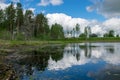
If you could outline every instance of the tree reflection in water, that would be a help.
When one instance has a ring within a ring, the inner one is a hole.
[[[101,73],[107,72],[107,74],[112,73],[114,72],[109,70],[112,69],[110,68],[109,69],[104,68],[103,64],[99,63],[99,61],[105,62],[103,63],[107,65],[109,64],[116,65],[116,64],[120,64],[119,59],[120,61],[120,53],[119,55],[120,46],[116,46],[116,43],[115,45],[111,44],[107,44],[101,43],[100,44],[94,43],[72,43],[65,46],[48,46],[40,49],[27,52],[23,52],[25,53],[23,55],[27,55],[25,56],[20,58],[16,60],[17,59],[13,59],[13,63],[16,68],[17,73],[21,76],[21,78],[25,77],[26,74],[30,79],[31,75],[33,77],[36,75],[40,75],[36,78],[41,77],[39,79],[43,78],[43,77],[51,74],[54,72],[50,73],[50,71],[54,71],[56,74],[56,71],[63,71],[67,69],[71,68],[70,71],[68,70],[70,73],[72,70],[76,73],[72,67],[76,66],[80,66],[78,67],[76,67],[81,69],[81,66],[84,66],[85,70],[92,69],[90,70],[94,70],[95,63],[97,65],[96,69],[99,69],[98,72],[95,72],[85,71],[87,76],[95,78],[99,80],[100,80],[100,79],[98,75],[103,74]],[[120,69],[119,67],[117,75],[118,74],[119,76]],[[101,70],[99,66],[100,66],[104,69]],[[93,68],[92,67],[88,67],[92,64]],[[115,72],[117,70],[112,68]],[[65,71],[64,74],[64,75],[69,74],[67,73],[65,74]],[[45,75],[43,76],[39,76],[43,74]],[[107,75],[105,74],[104,74],[100,76]],[[57,76],[59,75],[55,74],[57,78]],[[105,78],[103,77],[102,79],[104,80]],[[49,77],[53,77],[52,75]],[[89,65],[89,66],[87,65],[88,63]],[[23,54],[19,54],[21,55]],[[80,72],[82,72],[81,70]],[[27,80],[26,78],[25,80]],[[108,70],[108,73],[107,71]],[[55,76],[54,77],[55,79]]]
[[[59,51],[59,47],[57,48],[52,47],[52,49],[51,48],[50,46],[49,48],[47,47],[41,50],[34,50],[30,52],[26,52],[23,54],[27,54],[27,56],[22,58],[22,57],[16,61],[13,62],[19,65],[18,66],[22,67],[22,71],[21,69],[17,69],[19,75],[19,72],[21,77],[23,74],[29,75],[33,75],[33,73],[35,69],[39,71],[45,71],[45,69],[46,69],[48,65],[48,61],[50,58],[50,56],[53,60],[57,61],[63,58],[63,49],[61,49],[63,47],[60,47],[60,49]],[[54,49],[56,50],[52,51],[50,50]]]

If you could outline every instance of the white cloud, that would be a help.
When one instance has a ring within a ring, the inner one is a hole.
[[[3,10],[10,5],[10,3],[8,4],[4,2],[7,0],[0,0],[0,9],[4,9]],[[10,0],[11,2],[15,2],[16,3],[21,1],[19,0]],[[14,7],[16,8],[17,5],[15,3]]]
[[[107,20],[104,22],[103,23],[104,28],[106,31],[113,30],[118,34],[119,33],[120,35],[120,18],[112,18],[108,20]]]
[[[89,12],[95,10],[100,14],[101,14],[107,18],[116,17],[120,17],[120,0],[92,0],[93,4],[94,5],[90,6],[86,7],[86,8]]]
[[[69,44],[64,48],[63,57],[61,60],[57,61],[57,62],[50,57],[50,59],[48,61],[48,69],[51,70],[63,70],[67,68],[71,67],[75,65],[84,65],[90,62],[94,63],[98,63],[101,59],[107,63],[110,64],[119,65],[120,63],[120,53],[119,55],[120,46],[119,46],[120,44],[116,43],[116,44],[109,43],[103,44],[105,43],[93,43],[90,45],[99,46],[95,48],[91,48],[91,49],[90,51],[90,46],[87,46],[88,55],[91,54],[91,57],[90,58],[86,57],[85,52],[85,50],[80,48],[79,46],[82,44]],[[111,49],[112,46],[113,51],[114,49],[114,54],[111,54],[109,50],[107,49]],[[80,57],[79,61],[76,57],[77,53],[78,54],[80,55],[79,59]],[[109,45],[110,47],[108,47]]]
[[[35,12],[35,8],[29,8],[27,9],[23,9],[23,14],[25,14],[26,10],[30,10],[34,13]]]
[[[115,34],[120,34],[120,18],[112,18],[107,20],[103,22],[99,22],[96,20],[89,20],[82,18],[72,18],[72,17],[67,15],[63,13],[55,13],[51,14],[47,14],[46,16],[48,19],[48,21],[50,26],[53,24],[57,23],[61,25],[62,25],[64,30],[67,31],[69,30],[70,32],[74,27],[75,29],[75,25],[78,23],[80,26],[80,32],[83,33],[84,32],[84,28],[87,26],[90,26],[92,31],[92,33],[100,34],[103,35],[104,33],[110,31],[108,30],[113,30],[117,33]]]
[[[39,4],[37,5],[41,6],[45,6],[50,5],[50,4],[55,6],[56,5],[61,5],[63,2],[63,0],[41,0]]]
[[[51,70],[58,70],[62,69],[63,70],[69,67],[72,67],[74,65],[83,65],[89,62],[91,60],[87,58],[86,58],[84,54],[84,51],[79,48],[79,45],[75,44],[73,48],[73,44],[70,44],[68,45],[64,48],[64,53],[62,54],[64,54],[62,59],[58,61],[57,62],[50,57],[50,58],[48,62],[48,69]],[[75,54],[76,56],[76,52],[74,51],[78,51],[78,54],[80,54],[80,60],[77,60]],[[70,52],[71,50],[72,52],[73,53]]]
[[[91,6],[87,6],[86,9],[88,12],[91,12],[95,9]]]
[[[51,26],[53,24],[57,23],[62,25],[65,31],[66,30],[72,30],[78,22],[79,25],[80,23],[80,27],[83,33],[84,30],[83,30],[85,26],[87,26],[89,23],[89,21],[85,19],[79,18],[72,18],[72,17],[62,13],[55,13],[53,14],[47,14],[46,17],[47,17],[49,21],[49,25]]]
[[[0,9],[4,9],[3,10],[11,4],[7,4],[0,2]]]
[[[42,6],[46,6],[50,4],[49,1],[50,0],[41,0],[41,2],[37,5]]]
[[[53,5],[59,5],[63,3],[63,1],[61,0],[50,0],[50,3]]]

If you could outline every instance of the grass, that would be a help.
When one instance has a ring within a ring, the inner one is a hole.
[[[65,43],[76,43],[89,42],[120,42],[120,38],[108,37],[104,38],[100,37],[102,38],[91,38],[87,39],[83,38],[73,38],[67,39],[55,40],[57,41],[61,41]]]
[[[12,40],[0,40],[0,46],[4,45],[9,46],[14,46],[25,45],[29,45],[27,46],[32,45],[33,46],[38,45],[51,44],[61,44],[72,43],[76,43],[89,42],[120,42],[120,38],[90,38],[86,40],[85,38],[71,38],[69,39],[65,39],[51,40],[33,40],[29,41],[31,40],[26,41]]]

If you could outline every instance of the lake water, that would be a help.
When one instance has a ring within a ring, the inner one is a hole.
[[[19,76],[20,80],[120,80],[120,43],[70,43],[72,44],[62,45],[57,45],[47,46],[36,50],[23,52],[24,53],[18,53],[10,55],[7,55],[10,57],[7,59],[7,63],[9,63],[13,64],[13,66],[16,72]]]

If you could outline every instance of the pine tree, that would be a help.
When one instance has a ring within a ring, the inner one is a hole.
[[[6,21],[8,22],[7,25],[8,23],[8,28],[12,36],[10,37],[12,38],[15,24],[15,11],[13,3],[11,3],[6,9]]]
[[[16,21],[17,29],[17,33],[19,33],[21,29],[21,27],[23,24],[23,12],[21,3],[17,3],[17,5],[16,12],[17,10],[16,15]]]

